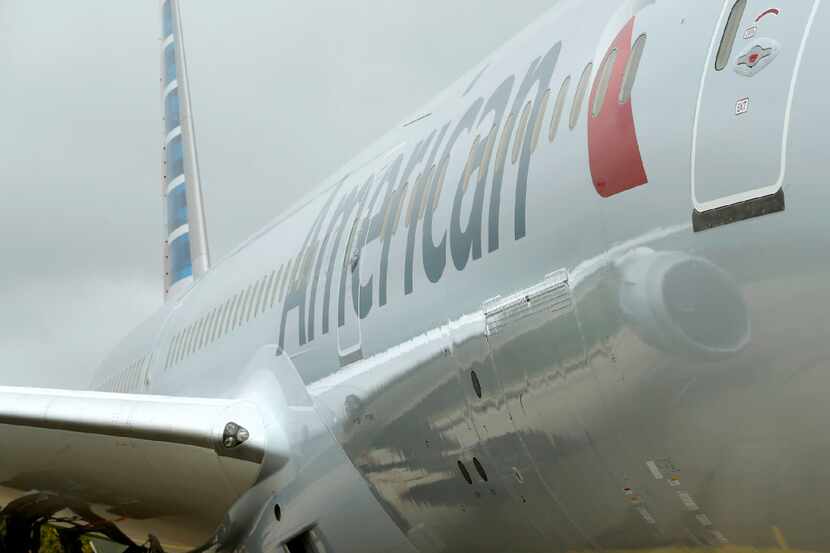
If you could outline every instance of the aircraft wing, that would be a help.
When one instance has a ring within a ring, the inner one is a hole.
[[[131,519],[155,519],[190,531],[194,540],[209,539],[232,504],[257,480],[268,450],[269,463],[287,459],[286,449],[266,442],[266,422],[255,404],[242,400],[191,398],[11,387],[0,387],[0,508],[7,514],[22,505],[31,511],[30,497],[47,495],[66,499],[56,505],[80,505],[74,511],[89,509],[105,521],[127,522]]]

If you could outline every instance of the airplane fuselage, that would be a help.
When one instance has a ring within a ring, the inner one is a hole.
[[[298,533],[309,531],[332,551],[561,551],[731,544],[819,551],[830,547],[830,513],[824,507],[830,473],[823,429],[829,380],[819,372],[830,358],[826,329],[830,240],[825,225],[830,190],[823,185],[823,133],[828,124],[823,33],[830,17],[821,0],[806,0],[773,12],[761,1],[697,3],[604,0],[563,3],[336,174],[322,188],[222,261],[177,302],[168,305],[120,346],[93,383],[95,389],[209,397],[247,397],[293,421],[290,440],[297,455],[286,469],[263,472],[260,483],[235,503],[224,521],[227,543],[245,543],[248,550],[269,550]],[[230,505],[195,506],[197,497],[130,524],[194,545],[210,536]],[[733,45],[723,37],[735,27]]]

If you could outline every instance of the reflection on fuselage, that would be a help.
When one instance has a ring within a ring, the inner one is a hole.
[[[388,380],[362,385],[359,379],[349,381],[355,390],[339,400],[344,419],[338,438],[389,514],[416,542],[457,550],[572,551],[597,547],[632,547],[639,543],[669,544],[686,525],[681,521],[672,536],[659,533],[642,491],[628,492],[614,460],[627,450],[615,436],[617,422],[606,417],[615,403],[626,398],[609,392],[607,379],[593,368],[591,358],[608,349],[608,338],[634,330],[643,346],[679,359],[723,360],[742,351],[750,337],[749,310],[732,278],[710,261],[674,251],[658,251],[629,244],[586,263],[569,281],[538,285],[516,293],[521,305],[506,299],[504,309],[489,307],[423,336],[398,352],[387,352]],[[718,545],[720,532],[713,526],[693,536],[701,544]],[[651,372],[633,376],[627,386],[652,387]],[[696,326],[701,319],[717,319],[711,333]],[[593,336],[583,335],[584,318],[591,318]],[[689,299],[675,290],[678,286],[699,292]],[[626,461],[645,467],[648,457]]]

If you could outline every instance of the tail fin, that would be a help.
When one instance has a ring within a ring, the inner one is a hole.
[[[165,272],[165,299],[171,299],[191,286],[193,282],[209,271],[210,263],[202,191],[200,182],[185,56],[184,52],[178,0],[162,0],[162,42],[161,65],[162,101],[164,109],[163,172],[164,177],[162,189],[166,214],[166,224],[164,248]]]

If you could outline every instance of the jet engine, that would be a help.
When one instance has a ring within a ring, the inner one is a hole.
[[[678,252],[658,252],[648,248],[639,248],[627,254],[616,263],[620,273],[620,305],[625,320],[630,323],[645,342],[654,347],[667,352],[711,359],[716,359],[737,353],[748,344],[751,334],[749,312],[739,288],[730,275],[708,260]]]

